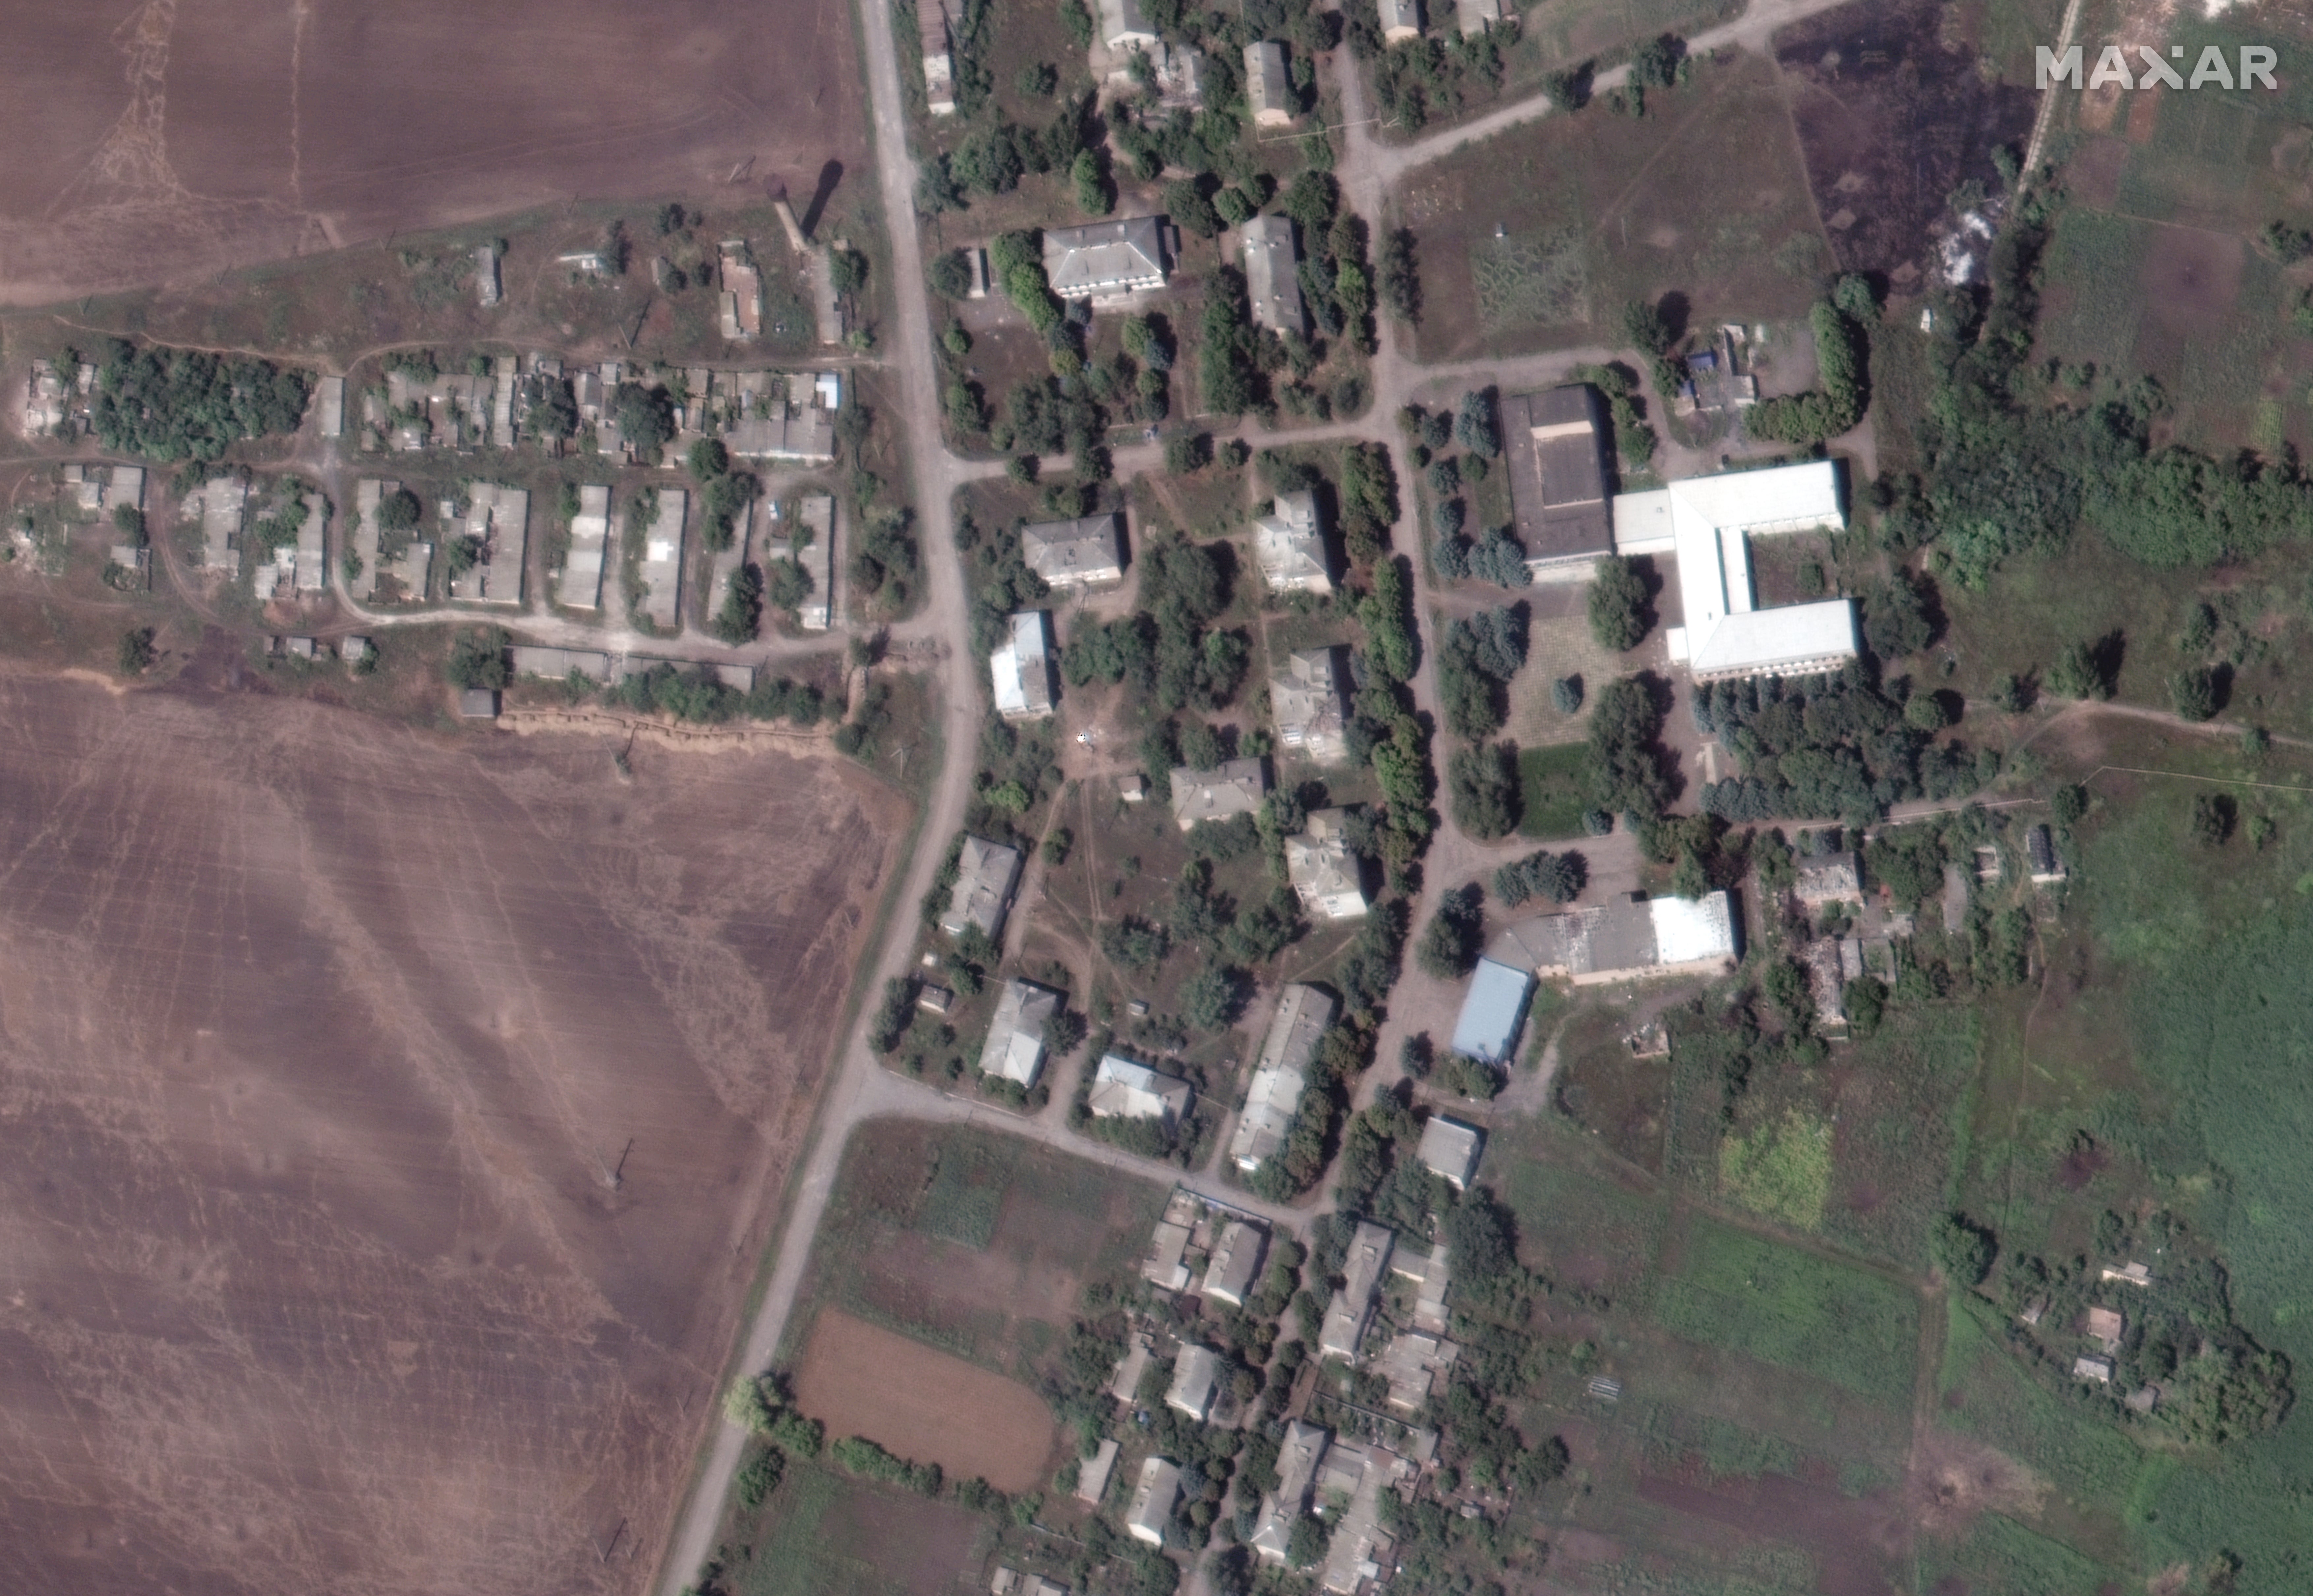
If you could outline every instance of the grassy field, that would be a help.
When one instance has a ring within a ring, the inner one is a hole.
[[[1561,839],[1584,836],[1582,818],[1593,802],[1587,744],[1565,743],[1521,749],[1518,762],[1522,812],[1519,833],[1528,837]]]
[[[1906,1288],[1859,1267],[1836,1262],[1700,1217],[1684,1238],[1682,1267],[1658,1284],[1655,1314],[1665,1327],[1684,1337],[1738,1351],[1780,1367],[1799,1370],[1900,1411],[1910,1399],[1918,1337],[1918,1302]]]
[[[903,1491],[845,1478],[828,1467],[792,1462],[761,1518],[740,1526],[735,1532],[746,1536],[726,1584],[734,1596],[932,1596],[953,1589],[981,1540],[994,1539],[983,1517],[949,1504],[933,1502]]]
[[[1769,62],[1738,53],[1723,65],[1700,66],[1691,86],[1651,95],[1644,118],[1618,118],[1598,109],[1573,118],[1552,117],[1455,153],[1409,176],[1402,192],[1404,219],[1418,233],[1426,308],[1418,339],[1422,360],[1458,359],[1620,340],[1616,324],[1625,302],[1675,290],[1691,298],[1693,323],[1777,321],[1801,314],[1816,289],[1815,274],[1828,254],[1810,199],[1799,149]]]
[[[861,1128],[848,1150],[834,1199],[814,1246],[808,1286],[810,1298],[1030,1383],[1071,1324],[1085,1284],[1128,1276],[1164,1204],[1165,1188],[993,1132],[876,1121]],[[814,1315],[798,1311],[783,1356],[792,1359]]]

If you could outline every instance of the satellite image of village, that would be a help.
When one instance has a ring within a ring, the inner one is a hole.
[[[2304,1596],[2312,1575],[2313,1015],[2313,0],[0,0],[0,1596]]]

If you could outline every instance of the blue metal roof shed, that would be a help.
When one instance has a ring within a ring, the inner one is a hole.
[[[1481,960],[1468,987],[1451,1042],[1452,1050],[1490,1064],[1505,1065],[1514,1053],[1534,978],[1528,971],[1487,959]]]

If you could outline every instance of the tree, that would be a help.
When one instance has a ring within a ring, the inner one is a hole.
[[[1675,341],[1675,334],[1669,320],[1657,304],[1643,301],[1631,301],[1624,305],[1621,313],[1621,327],[1625,341],[1649,357],[1658,359],[1667,355]]]
[[[1493,390],[1486,389],[1464,393],[1457,409],[1455,425],[1455,437],[1465,447],[1480,457],[1491,458],[1500,453],[1499,427]],[[1479,480],[1479,475],[1473,475],[1473,481]]]
[[[1416,947],[1416,962],[1425,973],[1439,980],[1454,980],[1467,977],[1476,967],[1482,944],[1482,899],[1478,888],[1472,884],[1447,892]]]
[[[2203,794],[2194,799],[2189,816],[2188,828],[2191,837],[2199,846],[2212,847],[2221,846],[2229,837],[2238,808],[2229,795]]]
[[[1192,1029],[1214,1034],[1227,1030],[1241,1012],[1244,1002],[1244,980],[1239,971],[1226,966],[1209,961],[1184,983],[1180,993],[1183,1018]]]
[[[418,524],[422,507],[416,495],[407,487],[399,487],[381,495],[376,513],[378,526],[384,531],[409,531]]]
[[[1998,1249],[1995,1233],[1956,1211],[1941,1215],[1930,1239],[1931,1262],[1947,1281],[1964,1289],[1975,1287],[1986,1277]]]
[[[2217,675],[2212,669],[2204,667],[2187,667],[2170,677],[2168,686],[2175,710],[2184,719],[2194,722],[2204,722],[2213,717],[2218,711],[2220,697]]]
[[[1312,1568],[1324,1561],[1329,1550],[1332,1531],[1323,1520],[1313,1514],[1304,1513],[1295,1520],[1289,1533],[1286,1555],[1288,1565],[1297,1570]]]
[[[2084,817],[2088,808],[2088,798],[2084,786],[2078,785],[2066,785],[2058,787],[2050,797],[2052,816],[2059,826],[2069,828],[2075,825]]]
[[[973,282],[973,273],[964,252],[960,249],[951,249],[935,257],[928,271],[928,281],[934,293],[950,300],[960,300],[968,296]]]
[[[1114,195],[1100,154],[1092,149],[1079,152],[1071,166],[1070,174],[1076,205],[1081,210],[1090,215],[1107,215],[1114,207]]]
[[[1558,679],[1553,681],[1552,691],[1553,706],[1560,714],[1570,715],[1580,712],[1584,696],[1582,678],[1578,674]]]
[[[1933,641],[1935,627],[1930,615],[1926,596],[1912,577],[1899,570],[1892,579],[1875,584],[1865,595],[1865,638],[1874,653],[1885,662],[1918,652]]]
[[[1641,642],[1652,626],[1648,584],[1631,558],[1609,556],[1597,563],[1587,597],[1587,615],[1593,635],[1600,646],[1615,652],[1627,652]]]
[[[613,408],[622,439],[635,449],[638,458],[655,460],[663,446],[676,435],[673,399],[664,386],[645,387],[630,382],[618,386]]]
[[[1676,82],[1680,66],[1686,55],[1685,40],[1674,34],[1666,32],[1640,45],[1632,53],[1630,66],[1630,82],[1640,87],[1668,88]]]
[[[510,635],[500,627],[462,629],[454,639],[444,668],[450,683],[462,689],[503,689],[511,680],[511,668],[507,653],[512,642]]]
[[[1448,785],[1456,822],[1468,836],[1482,841],[1506,836],[1517,827],[1520,811],[1515,764],[1507,745],[1482,744],[1456,751],[1448,761]]]
[[[1222,231],[1222,221],[1198,179],[1178,180],[1167,185],[1163,192],[1163,202],[1166,213],[1176,224],[1194,236],[1202,239],[1212,239]]]
[[[1950,721],[1939,694],[1923,690],[1914,692],[1905,704],[1904,717],[1906,724],[1917,731],[1932,733],[1944,728]]]
[[[1842,1004],[1851,1035],[1858,1039],[1869,1037],[1876,1031],[1882,1021],[1887,995],[1887,987],[1875,978],[1865,976],[1845,983],[1842,995]]]
[[[534,379],[536,384],[525,414],[525,429],[536,435],[558,441],[574,436],[580,418],[570,382],[563,378]]]
[[[1411,324],[1419,322],[1420,311],[1420,286],[1414,235],[1410,230],[1400,228],[1385,232],[1376,268],[1382,303],[1394,319]]]
[[[128,629],[121,635],[118,646],[117,663],[119,673],[130,677],[139,676],[150,668],[156,657],[154,645],[155,631],[151,627]]]
[[[2111,697],[2111,689],[2098,647],[2089,643],[2077,641],[2066,645],[2048,671],[2045,681],[2049,691],[2060,697],[2079,699],[2104,700]]]
[[[733,574],[724,601],[712,618],[711,630],[721,642],[735,646],[756,639],[764,597],[764,582],[761,567],[748,562]],[[790,561],[775,562],[794,570],[799,569]],[[810,577],[804,574],[804,582],[807,588]]]

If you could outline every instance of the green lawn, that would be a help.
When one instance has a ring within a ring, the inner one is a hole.
[[[1697,1218],[1686,1238],[1683,1269],[1658,1284],[1655,1314],[1667,1329],[1694,1340],[1722,1346],[1782,1367],[1805,1372],[1902,1412],[1909,1407],[1919,1335],[1919,1302],[1913,1293],[1877,1275],[1755,1236],[1711,1220]]]
[[[1518,759],[1522,815],[1518,831],[1525,837],[1554,839],[1583,837],[1583,815],[1592,805],[1587,745],[1577,743],[1522,749]]]

